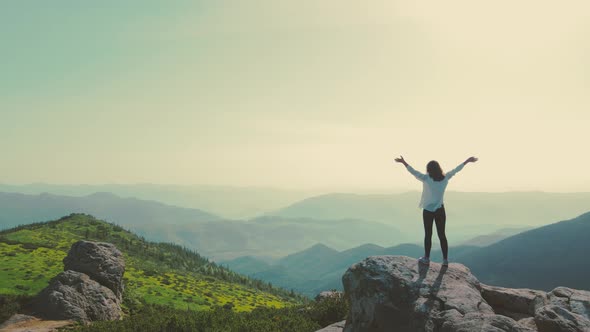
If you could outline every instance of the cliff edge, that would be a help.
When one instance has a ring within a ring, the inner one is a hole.
[[[342,279],[346,296],[350,303],[350,312],[343,332],[419,331],[432,332],[461,332],[465,331],[496,332],[508,331],[513,332],[590,332],[590,292],[559,287],[549,292],[526,289],[514,289],[488,286],[480,283],[465,265],[451,263],[447,268],[437,263],[422,265],[415,259],[403,256],[373,256],[353,265],[347,270]]]

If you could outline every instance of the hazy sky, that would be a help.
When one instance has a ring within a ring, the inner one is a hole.
[[[401,153],[419,170],[431,159],[438,159],[447,171],[472,154],[481,161],[464,169],[449,188],[470,191],[538,190],[549,191],[590,191],[588,142],[590,114],[590,1],[476,1],[321,0],[101,1],[4,1],[0,3],[0,149],[0,183],[152,183],[250,185],[293,188],[366,189],[420,189],[418,184],[393,158]]]

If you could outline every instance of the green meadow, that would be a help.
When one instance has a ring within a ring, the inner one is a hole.
[[[208,310],[215,307],[223,307],[237,312],[248,311],[261,307],[282,308],[305,302],[306,299],[292,292],[276,288],[267,283],[242,276],[211,262],[192,251],[173,244],[150,242],[116,225],[98,220],[91,216],[82,214],[73,214],[58,220],[22,226],[0,232],[0,295],[34,295],[47,286],[49,280],[63,270],[62,261],[73,242],[84,239],[114,243],[123,253],[126,261],[124,304],[127,310],[143,303],[166,306],[177,309],[196,311]]]

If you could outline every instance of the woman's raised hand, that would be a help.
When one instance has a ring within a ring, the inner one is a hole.
[[[401,163],[405,165],[407,165],[407,163],[404,159],[403,156],[398,157],[400,158],[395,158],[395,161],[399,163]]]
[[[474,162],[478,161],[478,158],[471,156],[473,157],[469,157],[465,162],[465,163]]]

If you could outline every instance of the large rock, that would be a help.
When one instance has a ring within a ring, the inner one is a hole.
[[[566,309],[571,312],[582,316],[590,320],[590,291],[577,290],[564,287],[558,287],[553,290],[547,294],[548,303],[564,307]]]
[[[492,306],[495,312],[512,318],[516,320],[534,316],[537,309],[547,304],[546,293],[542,291],[527,289],[515,289],[498,287],[483,285],[482,283],[481,293],[486,302]]]
[[[84,241],[80,241],[73,244],[67,256],[64,260],[64,271],[51,280],[49,285],[36,296],[33,302],[33,309],[35,314],[47,319],[63,319],[74,320],[86,323],[97,320],[115,320],[121,318],[121,307],[123,287],[122,278],[126,267],[121,253],[113,244]]]
[[[539,332],[567,332],[590,331],[590,321],[582,316],[571,312],[557,305],[547,305],[538,310],[535,315],[534,320]]]
[[[109,288],[120,298],[123,292],[123,285],[122,280],[125,269],[125,263],[122,253],[112,244],[108,243],[84,241],[79,241],[73,244],[63,261],[64,265],[64,271],[71,270],[84,273],[92,279]]]
[[[120,298],[114,292],[108,288],[91,279],[87,274],[69,270],[59,274],[49,282],[51,284],[38,294],[33,303],[33,310],[37,313],[44,317],[52,319],[69,319],[84,322],[88,322],[98,320],[115,320],[121,318]]]
[[[316,301],[319,302],[326,300],[333,299],[340,299],[344,296],[343,292],[334,290],[329,290],[331,291],[323,291],[318,294],[315,298]]]
[[[350,311],[344,332],[409,331],[450,332],[467,332],[471,331],[488,332],[512,332],[529,331],[548,332],[552,331],[585,332],[590,331],[590,293],[561,287],[549,293],[526,289],[511,289],[481,285],[465,266],[452,263],[448,268],[434,262],[427,266],[419,264],[416,259],[400,256],[374,256],[366,259],[350,267],[343,276],[345,293],[350,302]]]
[[[534,320],[540,332],[567,332],[590,331],[590,292],[586,291],[576,290],[564,287],[558,287],[547,294],[544,305],[536,309]]]

